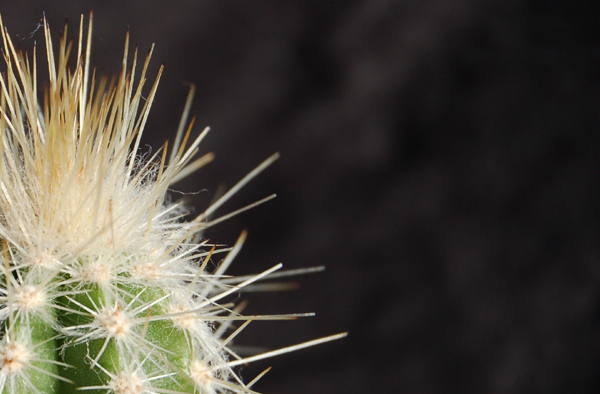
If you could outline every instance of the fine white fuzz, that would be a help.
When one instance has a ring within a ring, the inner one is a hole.
[[[262,374],[247,385],[235,374],[235,366],[339,338],[342,334],[246,358],[239,357],[228,345],[253,320],[293,319],[311,314],[244,316],[241,307],[228,302],[239,292],[258,289],[257,282],[274,277],[315,271],[276,273],[282,264],[258,274],[236,279],[224,273],[239,251],[246,236],[245,231],[233,248],[218,248],[200,240],[201,231],[274,197],[270,197],[220,217],[212,218],[219,207],[277,158],[277,154],[266,160],[193,220],[185,221],[186,209],[167,200],[168,187],[212,160],[212,154],[193,159],[208,129],[193,139],[191,122],[187,120],[194,90],[192,86],[173,148],[166,146],[147,159],[137,154],[143,132],[163,68],[149,87],[145,81],[152,48],[140,68],[135,49],[132,66],[128,69],[128,35],[126,39],[122,73],[115,78],[97,78],[96,71],[90,69],[91,16],[86,39],[81,18],[77,44],[67,40],[67,25],[56,52],[46,20],[44,26],[48,83],[43,91],[38,91],[38,56],[35,46],[31,55],[16,50],[0,19],[5,70],[0,76],[0,270],[0,394],[35,393],[74,393],[83,390],[121,394],[164,393],[255,393],[250,388]],[[213,257],[225,255],[214,271]],[[76,59],[69,67],[69,58]]]
[[[23,369],[28,362],[30,357],[30,352],[21,344],[17,342],[10,342],[6,343],[3,343],[0,349],[0,373],[10,376]]]

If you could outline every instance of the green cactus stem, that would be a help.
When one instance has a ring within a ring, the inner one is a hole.
[[[243,233],[233,248],[219,247],[201,238],[198,233],[273,196],[224,216],[209,219],[224,202],[278,157],[274,154],[197,217],[185,222],[186,210],[180,204],[167,201],[168,188],[213,159],[210,153],[194,160],[207,128],[197,138],[192,137],[193,119],[186,128],[194,87],[191,91],[173,147],[161,149],[151,157],[138,156],[141,138],[163,68],[150,86],[145,85],[152,49],[139,65],[137,51],[129,55],[127,35],[121,74],[110,80],[90,70],[92,17],[85,35],[81,18],[77,44],[68,40],[66,25],[56,52],[53,46],[49,27],[44,19],[45,57],[16,50],[0,18],[5,68],[0,79],[0,394],[111,393],[115,394],[256,393],[251,388],[257,379],[246,384],[235,374],[235,366],[339,338],[345,333],[250,357],[240,357],[230,346],[236,335],[253,320],[293,319],[311,314],[267,316],[246,316],[230,300],[252,283],[269,278],[281,265],[250,277],[236,278],[224,274],[239,251],[247,234]],[[44,90],[37,91],[40,58],[48,63],[48,82]]]

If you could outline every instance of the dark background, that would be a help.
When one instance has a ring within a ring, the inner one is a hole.
[[[246,382],[269,365],[275,366],[255,388],[266,393],[595,393],[600,387],[600,292],[598,118],[600,111],[600,38],[592,2],[463,0],[281,1],[212,1],[1,1],[0,13],[11,34],[29,48],[44,41],[41,29],[28,39],[45,10],[56,40],[67,14],[71,19],[69,35],[75,35],[80,14],[95,9],[93,58],[100,71],[118,73],[126,27],[144,55],[152,42],[157,44],[150,76],[166,61],[166,68],[147,128],[145,143],[157,147],[175,131],[187,92],[186,82],[196,82],[197,133],[207,124],[213,128],[201,150],[216,152],[217,160],[177,188],[186,192],[207,191],[185,197],[200,210],[208,204],[221,181],[230,186],[269,155],[278,150],[283,157],[223,208],[221,214],[277,192],[278,198],[206,233],[212,240],[232,244],[243,227],[251,234],[232,271],[239,274],[260,271],[282,261],[287,268],[327,265],[327,272],[299,278],[300,291],[250,295],[249,313],[317,312],[317,317],[291,322],[253,323],[239,342],[273,348],[349,330],[345,340],[258,363],[241,371]]]

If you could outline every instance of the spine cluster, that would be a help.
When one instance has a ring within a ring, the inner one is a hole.
[[[235,336],[253,320],[290,319],[310,314],[244,317],[241,307],[230,302],[231,296],[258,281],[271,278],[280,265],[256,275],[238,279],[224,274],[240,249],[246,234],[231,248],[219,247],[199,237],[201,231],[249,207],[212,220],[216,210],[235,192],[277,158],[269,158],[198,217],[184,222],[185,208],[167,200],[168,188],[212,159],[210,154],[195,159],[199,144],[209,130],[192,139],[193,119],[186,128],[193,88],[174,143],[145,158],[136,154],[162,70],[149,88],[145,86],[151,49],[142,65],[137,64],[137,50],[129,55],[127,38],[121,74],[111,79],[98,77],[90,68],[91,20],[85,37],[82,18],[77,41],[67,41],[67,26],[55,52],[47,22],[44,27],[48,85],[38,93],[38,60],[35,47],[31,55],[17,50],[0,20],[5,68],[0,79],[0,394],[45,393],[104,393],[127,394],[158,393],[254,393],[252,386],[262,375],[245,384],[234,372],[237,365],[339,338],[342,334],[243,359],[230,347]]]

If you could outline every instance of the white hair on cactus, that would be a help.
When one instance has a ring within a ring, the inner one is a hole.
[[[121,73],[111,81],[90,69],[92,17],[85,40],[82,17],[76,46],[68,42],[66,25],[58,48],[55,52],[47,22],[43,22],[49,81],[43,93],[43,104],[38,103],[38,60],[35,47],[32,56],[16,50],[0,18],[6,74],[0,74],[0,327],[0,393],[15,394],[24,392],[73,393],[82,390],[102,390],[118,394],[169,393],[256,393],[250,388],[261,375],[245,385],[232,369],[239,365],[340,338],[342,334],[242,359],[229,344],[253,320],[290,320],[310,314],[244,316],[241,307],[225,300],[276,274],[281,263],[257,275],[235,278],[224,274],[246,239],[245,231],[233,248],[220,248],[198,239],[199,232],[275,197],[271,196],[220,217],[211,217],[233,195],[279,157],[273,154],[194,219],[185,222],[187,212],[180,204],[167,201],[169,187],[212,160],[212,153],[193,160],[208,128],[192,139],[193,118],[187,125],[194,89],[192,85],[170,155],[167,144],[150,157],[139,156],[138,150],[163,67],[148,90],[145,85],[152,47],[144,61],[138,78],[137,48],[131,57],[127,33]],[[228,253],[213,272],[209,262],[218,253]],[[72,51],[76,57],[74,68],[67,65]],[[229,335],[234,322],[243,323]],[[309,269],[288,274],[314,272]]]

